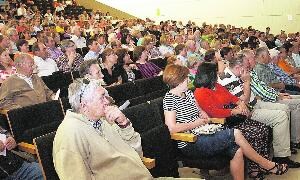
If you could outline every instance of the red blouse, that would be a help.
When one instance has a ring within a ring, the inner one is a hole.
[[[228,117],[232,114],[230,109],[223,109],[224,105],[226,105],[230,103],[236,103],[239,99],[235,96],[230,93],[227,89],[220,85],[220,84],[216,83],[215,88],[215,90],[210,89],[206,88],[197,88],[194,93],[195,98],[199,105],[208,115],[208,116],[216,118],[223,118]]]

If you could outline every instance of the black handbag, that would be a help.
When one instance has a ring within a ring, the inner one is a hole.
[[[231,128],[243,122],[247,119],[247,116],[239,114],[238,115],[234,115],[227,117],[224,126],[225,124],[225,127]],[[231,103],[227,105],[224,105],[224,108],[227,109],[234,109],[237,105],[233,103]]]

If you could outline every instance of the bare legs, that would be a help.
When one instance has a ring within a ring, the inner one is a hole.
[[[232,175],[234,180],[244,180],[244,164],[243,153],[240,147],[235,154],[234,158],[230,161],[230,167],[231,175]]]
[[[236,145],[237,143],[242,151],[242,152],[246,157],[255,162],[259,164],[262,168],[266,169],[270,169],[274,167],[275,165],[275,163],[267,159],[266,159],[258,154],[251,146],[244,137],[240,131],[235,129],[234,132],[235,139]],[[274,172],[276,172],[276,169],[274,169]]]

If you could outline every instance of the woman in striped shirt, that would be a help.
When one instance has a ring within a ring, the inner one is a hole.
[[[243,156],[244,156],[259,164],[261,168],[265,169],[265,171],[280,175],[288,171],[288,167],[284,164],[278,164],[268,160],[258,154],[247,141],[239,130],[235,129],[230,129],[222,130],[210,135],[198,135],[195,130],[198,127],[209,123],[208,115],[197,106],[193,93],[187,89],[189,70],[185,67],[178,65],[168,65],[163,74],[163,79],[170,87],[170,91],[166,93],[163,103],[165,118],[165,122],[169,129],[170,133],[185,132],[193,133],[198,136],[197,141],[193,143],[178,142],[178,147],[182,152],[190,157],[194,157],[198,158],[205,157],[209,158],[219,154],[223,154],[231,159],[230,164],[231,173],[234,179],[244,179],[244,163]]]

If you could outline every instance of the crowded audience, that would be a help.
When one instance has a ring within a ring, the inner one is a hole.
[[[178,148],[182,153],[191,157],[210,157],[222,153],[230,158],[230,172],[234,179],[244,179],[244,165],[247,169],[248,177],[255,179],[263,179],[269,174],[283,175],[291,168],[300,168],[300,163],[290,159],[291,154],[296,154],[300,146],[300,48],[300,32],[273,34],[270,26],[262,31],[251,27],[237,27],[233,25],[215,24],[199,24],[189,21],[185,26],[184,22],[171,20],[158,22],[150,20],[133,19],[113,20],[100,11],[84,9],[77,14],[72,14],[67,11],[69,7],[78,7],[74,1],[62,1],[46,2],[50,6],[42,9],[36,1],[19,1],[9,0],[9,7],[0,11],[0,84],[0,109],[8,110],[43,103],[54,99],[54,92],[48,88],[42,78],[57,73],[71,73],[74,80],[69,89],[68,99],[72,109],[66,112],[65,119],[58,128],[54,142],[53,155],[55,170],[61,179],[102,179],[108,177],[118,179],[119,175],[129,179],[151,179],[152,177],[141,161],[142,149],[140,136],[134,129],[131,123],[119,109],[109,103],[110,96],[105,88],[117,87],[121,84],[161,76],[169,91],[164,94],[163,107],[165,123],[170,133],[184,132],[193,134],[199,137],[195,143],[178,142]],[[23,166],[33,169],[26,179],[33,177],[41,179],[41,173],[36,164],[19,161],[18,167],[7,173],[7,177],[19,177]],[[221,129],[211,135],[198,134],[198,127],[210,126],[210,118],[224,118],[226,122]],[[14,138],[8,138],[9,142],[0,142],[0,151],[6,148],[9,152],[17,146]],[[79,73],[80,79],[75,79],[74,73]],[[270,141],[274,152],[270,153]],[[250,163],[244,164],[244,156]],[[116,154],[121,160],[113,158]],[[115,168],[113,174],[110,168]]]

